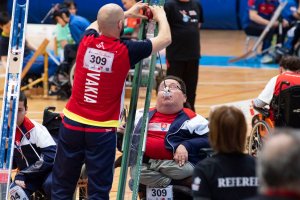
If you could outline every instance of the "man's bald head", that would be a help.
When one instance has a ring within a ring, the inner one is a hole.
[[[258,166],[257,170],[258,174],[258,177],[261,181],[262,186],[262,190],[267,189],[279,188],[280,189],[289,189],[296,192],[300,192],[299,186],[300,184],[300,134],[299,130],[281,130],[276,134],[266,141],[264,146],[258,157]]]
[[[99,9],[97,17],[97,21],[99,26],[100,31],[104,34],[113,32],[118,31],[118,26],[121,20],[121,22],[122,22],[124,18],[124,13],[122,9],[119,5],[111,3],[105,5]]]
[[[263,158],[269,160],[271,160],[277,157],[283,156],[286,152],[291,146],[291,145],[295,145],[293,143],[293,138],[288,135],[280,133],[280,134],[277,135],[273,137],[265,144],[264,151],[263,151],[261,156],[265,157]]]

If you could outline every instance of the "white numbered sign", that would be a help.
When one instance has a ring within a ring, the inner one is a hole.
[[[170,185],[165,188],[156,188],[148,187],[147,185],[147,191],[146,189],[147,196],[147,200],[173,200],[173,187],[174,186]]]
[[[13,187],[9,190],[10,196],[10,200],[29,200],[28,196],[26,194],[22,188],[19,186],[17,185]]]
[[[99,71],[106,73],[111,73],[112,71],[112,65],[114,57],[114,54],[112,53],[97,49],[92,48],[88,48],[85,54],[84,59],[84,67],[90,70],[94,70]]]

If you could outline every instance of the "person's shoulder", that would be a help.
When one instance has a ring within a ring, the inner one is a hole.
[[[206,158],[197,163],[196,167],[200,167],[211,168],[211,166],[214,166],[218,161],[219,163],[219,159],[218,155],[214,155],[210,157],[208,157]]]
[[[120,41],[121,43],[132,44],[142,43],[147,42],[147,43],[150,42],[151,44],[151,40],[147,39],[132,40],[132,39],[125,38],[121,38]]]
[[[128,47],[128,48],[138,50],[145,49],[146,46],[152,47],[152,44],[151,40],[147,39],[141,40],[135,40],[121,39],[120,42]]]
[[[91,36],[98,37],[99,36],[99,32],[98,34],[97,30],[91,28],[86,30],[85,31],[83,34],[83,36]]]
[[[70,15],[73,17],[74,21],[79,22],[83,23],[82,22],[90,24],[88,23],[90,23],[89,20],[88,20],[84,17],[77,15]]]
[[[197,115],[194,111],[188,108],[183,108],[183,111],[190,119],[196,117]]]
[[[218,159],[216,157],[212,156],[204,159],[198,162],[195,167],[195,173],[203,172],[202,173],[206,175],[204,176],[211,177],[215,172],[216,169],[217,171],[217,167],[219,164]]]
[[[248,154],[243,154],[244,156],[245,162],[252,163],[254,163],[255,165],[256,161],[256,158]]]
[[[30,119],[30,121],[34,124],[34,128],[32,130],[31,128],[31,133],[36,135],[36,137],[42,138],[46,136],[47,135],[51,135],[46,127],[40,123],[34,120]]]
[[[47,132],[48,132],[45,126],[38,122],[32,119],[29,120],[34,124],[34,125],[36,128],[40,128],[44,129],[45,128]]]

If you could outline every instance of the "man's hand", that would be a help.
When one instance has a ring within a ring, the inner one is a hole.
[[[124,124],[122,125],[117,128],[117,132],[119,132],[123,134],[125,133],[126,124]]]
[[[274,28],[277,28],[279,26],[279,22],[277,21],[275,21],[273,25]]]
[[[290,27],[289,26],[289,22],[285,19],[283,19],[282,24],[284,28]]]
[[[174,160],[180,165],[178,166],[183,166],[188,160],[188,152],[185,147],[186,146],[180,145],[179,145],[176,150],[174,156]]]
[[[150,7],[152,14],[153,12],[153,19],[158,22],[160,22],[158,21],[162,18],[166,18],[166,14],[164,10],[163,6],[159,6],[155,5],[153,6],[149,6],[149,9]]]
[[[125,18],[129,18],[127,17],[134,18],[138,18],[147,19],[147,17],[140,12],[143,9],[149,6],[148,5],[147,3],[142,3],[142,1],[140,1],[135,4],[128,10],[124,12],[125,16]]]
[[[19,186],[23,188],[26,188],[25,182],[21,180],[15,180],[15,183]]]

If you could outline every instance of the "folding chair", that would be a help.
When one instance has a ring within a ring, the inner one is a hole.
[[[49,58],[48,53],[46,50],[48,43],[49,45],[49,41],[48,39],[44,39],[28,62],[24,68],[22,72],[21,78],[23,79],[26,75],[33,64],[39,55],[43,55],[44,57],[44,72],[41,77],[37,79],[22,87],[21,86],[21,91],[28,89],[30,89],[35,85],[41,82],[43,83],[43,93],[44,97],[47,97],[48,95],[48,62]]]

